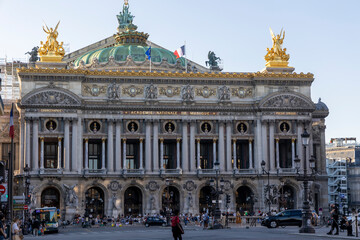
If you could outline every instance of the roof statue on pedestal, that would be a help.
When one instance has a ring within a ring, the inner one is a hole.
[[[121,32],[126,29],[126,28],[130,23],[131,25],[135,16],[130,14],[132,13],[130,12],[129,11],[129,7],[128,0],[124,0],[123,11],[118,14],[117,17],[119,23],[118,32]]]
[[[288,61],[290,57],[289,54],[286,54],[286,48],[282,48],[284,37],[285,39],[285,31],[281,30],[280,34],[275,35],[270,27],[270,32],[272,37],[273,45],[272,49],[267,48],[267,54],[265,55],[266,65],[268,67],[274,67],[287,68],[288,66]]]
[[[208,64],[210,66],[210,70],[220,71],[222,70],[218,65],[219,61],[220,61],[222,60],[218,57],[216,57],[215,53],[213,51],[209,51],[208,56],[208,61],[205,62],[207,67]]]
[[[41,40],[40,42],[40,46],[41,45],[38,51],[40,57],[40,61],[43,62],[61,62],[62,59],[65,53],[63,46],[63,42],[59,43],[57,40],[58,35],[58,31],[57,31],[60,21],[59,21],[55,28],[56,29],[51,28],[49,29],[46,24],[43,27],[44,32],[48,34],[46,42],[44,44]]]

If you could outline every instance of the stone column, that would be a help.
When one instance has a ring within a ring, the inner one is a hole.
[[[78,133],[77,124],[77,119],[73,119],[72,122],[72,143],[71,148],[72,146],[72,150],[71,155],[72,153],[71,160],[71,171],[74,172],[76,171],[77,167],[77,152],[79,147],[77,144],[77,137]]]
[[[177,169],[180,170],[180,143],[181,139],[179,138],[176,139],[177,145]]]
[[[145,170],[147,173],[151,172],[152,168],[151,163],[151,124],[150,120],[147,120],[146,123],[146,130],[145,147]]]
[[[262,138],[261,140],[262,134],[262,129],[261,125],[260,114],[258,114],[256,122],[255,139],[255,168],[261,171],[261,161],[263,160],[262,155]]]
[[[40,157],[40,170],[43,171],[44,169],[44,137],[40,137],[41,144]]]
[[[219,150],[218,157],[220,165],[220,170],[222,173],[225,169],[225,154],[224,137],[224,124],[223,122],[219,122],[219,140],[218,138]]]
[[[63,168],[61,167],[62,155],[62,138],[60,137],[58,137],[58,157],[57,161],[58,159],[58,164],[57,168],[59,169]]]
[[[85,170],[87,171],[89,169],[89,165],[88,150],[88,138],[83,139],[85,140],[85,153],[84,151],[85,157]]]
[[[126,138],[123,138],[123,169],[125,172],[127,168],[126,163]]]
[[[279,148],[279,138],[276,138],[276,169],[279,169],[280,167],[280,163]]]
[[[108,120],[108,131],[107,154],[107,168],[108,172],[114,172],[114,157],[113,140],[113,120]]]
[[[82,171],[84,158],[83,160],[83,146],[84,142],[83,137],[83,131],[82,118],[78,118],[78,128],[77,126],[78,134],[77,138],[78,140],[78,144],[77,148],[78,152],[78,159],[77,165],[78,173],[81,173]],[[87,155],[85,158],[85,166],[87,163],[87,167],[84,168],[88,171],[88,149],[86,149],[85,152]],[[88,140],[87,138],[86,144],[88,144]]]
[[[265,166],[267,170],[270,170],[270,164],[268,156],[268,149],[267,132],[267,123],[266,121],[262,121],[261,140],[262,138],[262,157],[265,162],[266,162],[266,166]],[[259,169],[261,169],[260,167]]]
[[[278,168],[277,162],[275,165],[275,156],[277,160],[277,153],[275,154],[275,152],[274,133],[275,123],[272,119],[269,124],[269,147],[270,161],[269,159],[270,165],[270,170],[273,171],[276,169],[274,168]]]
[[[189,167],[189,171],[194,171],[196,170],[196,166],[195,149],[195,121],[191,121],[190,124],[190,160],[189,158],[190,163]]]
[[[118,121],[116,123],[116,130],[115,147],[115,171],[119,173],[121,169],[121,123],[122,122]]]
[[[201,169],[200,158],[200,139],[198,138],[196,139],[197,145],[197,169]]]
[[[31,157],[31,145],[30,138],[31,134],[30,132],[31,126],[31,122],[29,118],[25,118],[25,127],[26,125],[25,133],[26,137],[25,138],[25,149],[26,147],[25,156],[25,166],[27,165],[34,170],[33,165],[32,166],[30,161]]]
[[[236,170],[237,170],[237,155],[236,157],[237,153],[236,148],[236,143],[237,139],[233,139],[233,169]]]
[[[65,172],[69,172],[70,170],[70,139],[69,124],[69,120],[67,119],[65,119],[64,134],[64,150],[63,148],[64,154],[64,164]]]
[[[143,170],[143,138],[140,138],[139,141],[140,152],[139,157],[139,169],[142,170]]]
[[[153,160],[154,172],[159,172],[159,147],[158,130],[158,121],[154,121],[153,126]]]
[[[253,140],[251,137],[249,140],[249,168],[252,169],[254,168],[253,163],[253,155],[252,144]]]
[[[217,158],[216,143],[217,139],[215,137],[213,140],[213,160],[214,158],[213,165],[213,169],[215,169],[215,163],[218,159]]]
[[[296,139],[294,138],[291,139],[292,145],[292,168],[295,168],[295,161],[294,163],[295,157],[295,143]]]
[[[163,153],[164,149],[164,139],[162,138],[160,138],[160,169],[163,170],[164,170],[164,162],[163,157],[164,151]]]
[[[189,155],[188,150],[188,125],[187,121],[183,121],[182,128],[182,171],[184,172],[188,172],[188,159]]]
[[[106,138],[102,138],[102,168],[100,169],[104,170],[106,169],[105,164],[106,155],[105,144]]]
[[[300,160],[300,169],[303,169],[303,164],[304,158],[302,142],[301,135],[303,132],[303,128],[302,123],[298,121],[297,124],[297,138],[298,140],[297,145],[297,149],[298,157]]]
[[[22,174],[25,166],[25,157],[24,153],[25,153],[24,149],[25,147],[24,143],[25,133],[24,135],[25,125],[24,120],[22,117],[20,120],[19,118],[19,123],[21,127],[20,126],[19,132],[20,136],[19,143],[20,147],[19,148],[19,173]],[[2,145],[1,143],[0,145]]]
[[[38,145],[38,119],[34,119],[33,122],[33,143],[32,147],[33,151],[32,160],[32,170],[37,172],[39,168],[39,162]]]
[[[232,122],[228,121],[226,124],[226,169],[229,173],[232,169],[231,159],[231,144]]]

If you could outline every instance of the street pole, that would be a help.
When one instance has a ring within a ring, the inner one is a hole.
[[[271,211],[270,207],[271,209],[270,194],[270,171],[267,172],[268,180],[268,184],[267,182],[268,188],[268,201],[269,199],[268,204],[268,208],[269,216]]]
[[[8,181],[8,204],[9,216],[10,226],[12,226],[13,214],[13,190],[12,192],[13,184],[13,171],[14,147],[14,142],[12,137],[11,140],[11,150],[9,158],[9,162]],[[10,229],[9,234],[9,239],[12,239],[12,229]]]
[[[302,216],[302,228],[298,231],[301,233],[315,233],[315,229],[310,225],[310,220],[312,215],[310,209],[310,205],[308,199],[309,186],[307,182],[315,180],[312,174],[314,173],[313,171],[311,175],[307,175],[307,155],[306,148],[309,143],[310,134],[305,129],[303,134],[301,134],[302,139],[304,148],[303,175],[298,177],[298,181],[303,181],[304,191],[303,200],[303,204],[302,209],[303,207]],[[311,170],[314,171],[315,165],[315,160],[312,156],[309,160]],[[295,160],[297,172],[299,175],[299,167],[300,159],[296,158]]]

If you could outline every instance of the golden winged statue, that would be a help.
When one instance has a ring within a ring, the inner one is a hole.
[[[267,54],[265,55],[266,65],[266,66],[271,67],[287,67],[288,65],[288,61],[290,57],[289,54],[286,54],[286,48],[282,48],[284,37],[285,39],[285,31],[281,30],[280,34],[275,35],[270,27],[270,33],[272,38],[273,44],[273,45],[271,49],[267,48]]]
[[[51,28],[49,28],[46,24],[43,27],[44,32],[48,34],[46,42],[44,44],[41,40],[40,42],[40,46],[41,45],[38,51],[40,58],[41,61],[47,61],[54,62],[61,61],[62,57],[66,54],[65,53],[63,46],[63,42],[59,43],[57,40],[58,35],[58,31],[57,31],[60,21],[56,25],[55,29]]]

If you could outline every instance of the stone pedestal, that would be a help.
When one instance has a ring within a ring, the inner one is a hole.
[[[48,68],[53,69],[65,69],[67,65],[67,63],[65,62],[36,62],[36,64],[35,62],[36,68],[40,69],[44,69]]]

